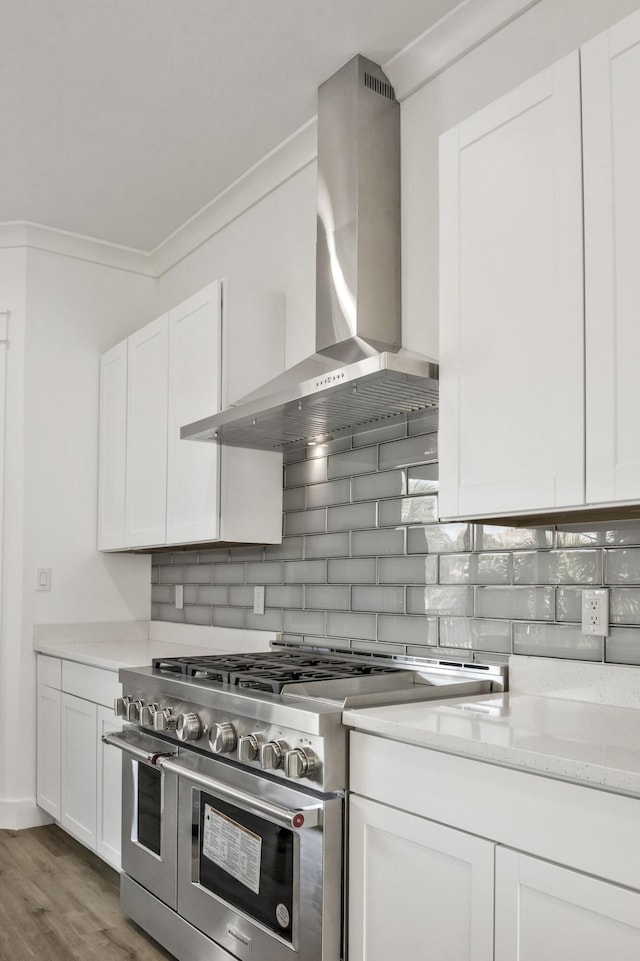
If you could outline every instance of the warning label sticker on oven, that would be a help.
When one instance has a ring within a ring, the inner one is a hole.
[[[205,804],[202,844],[203,855],[257,894],[259,893],[262,838],[217,811],[210,804]]]

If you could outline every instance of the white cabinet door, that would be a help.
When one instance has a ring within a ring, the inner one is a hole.
[[[493,921],[494,845],[487,841],[352,794],[350,803],[349,908],[349,961],[388,961],[393,958],[438,961],[493,961]]]
[[[637,372],[640,355],[640,271],[637,264],[640,247],[640,111],[637,104],[640,85],[640,13],[636,13],[587,44],[582,50],[584,148],[587,413],[587,502],[640,501],[640,379]]]
[[[96,849],[97,764],[97,708],[96,704],[66,693],[62,693],[61,772],[61,825],[89,848]]]
[[[630,890],[503,848],[498,848],[496,854],[496,940],[495,961],[599,961],[608,958],[618,961],[637,961],[640,956],[640,892]]]
[[[119,871],[121,866],[121,805],[122,753],[116,748],[102,742],[102,737],[105,733],[121,731],[123,725],[121,720],[115,717],[110,709],[98,705],[97,712],[97,827],[96,850],[97,854]]]
[[[179,544],[216,540],[219,536],[219,449],[217,444],[179,439],[181,426],[218,412],[220,407],[221,284],[214,283],[169,312],[168,369],[168,454],[166,544]]]
[[[37,698],[37,804],[59,821],[61,813],[60,799],[61,795],[61,692],[39,683]]]
[[[223,303],[222,408],[238,403],[242,398],[261,387],[285,369],[285,299],[284,294],[251,289],[236,283],[225,282],[223,288]]]
[[[100,358],[99,435],[98,535],[98,550],[122,549],[126,546],[125,529],[126,432],[127,428],[127,341],[123,341],[107,352]]]
[[[164,544],[166,535],[168,352],[168,316],[164,315],[128,337],[127,443],[126,466],[126,541],[128,547],[144,547]]]
[[[583,240],[579,56],[577,51],[443,135],[440,144],[440,513],[444,517],[492,515],[576,505],[584,501]]]

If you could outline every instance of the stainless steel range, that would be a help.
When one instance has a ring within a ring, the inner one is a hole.
[[[106,734],[104,740],[123,750],[123,832],[121,904],[127,914],[182,961],[293,961],[340,961],[344,956],[345,797],[347,789],[347,733],[340,720],[345,707],[478,694],[506,688],[506,668],[411,659],[377,658],[285,647],[271,652],[158,659],[149,667],[120,670],[124,696],[116,701],[115,712],[130,722],[120,734]]]

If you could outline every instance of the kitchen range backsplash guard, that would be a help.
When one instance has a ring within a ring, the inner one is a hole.
[[[510,653],[640,665],[640,520],[525,529],[461,523],[438,524],[437,411],[427,411],[318,446],[285,454],[283,536],[282,545],[208,550],[184,550],[152,556],[152,620],[277,631],[299,643],[372,653],[380,652],[504,663]],[[605,639],[581,634],[581,590],[601,586],[610,587],[610,635]],[[254,586],[265,586],[265,614],[253,614]],[[175,607],[175,585],[184,585],[183,610]]]

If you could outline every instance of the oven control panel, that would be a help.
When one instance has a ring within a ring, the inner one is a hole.
[[[116,699],[113,712],[139,727],[149,729],[211,755],[217,755],[251,769],[265,771],[283,779],[305,782],[317,789],[340,789],[346,782],[346,766],[343,729],[337,739],[342,748],[331,752],[336,755],[331,771],[326,770],[324,757],[325,745],[323,736],[304,734],[297,730],[272,722],[266,722],[242,716],[229,717],[224,711],[177,701],[157,696],[146,696],[137,692]],[[327,776],[332,782],[327,787]]]

